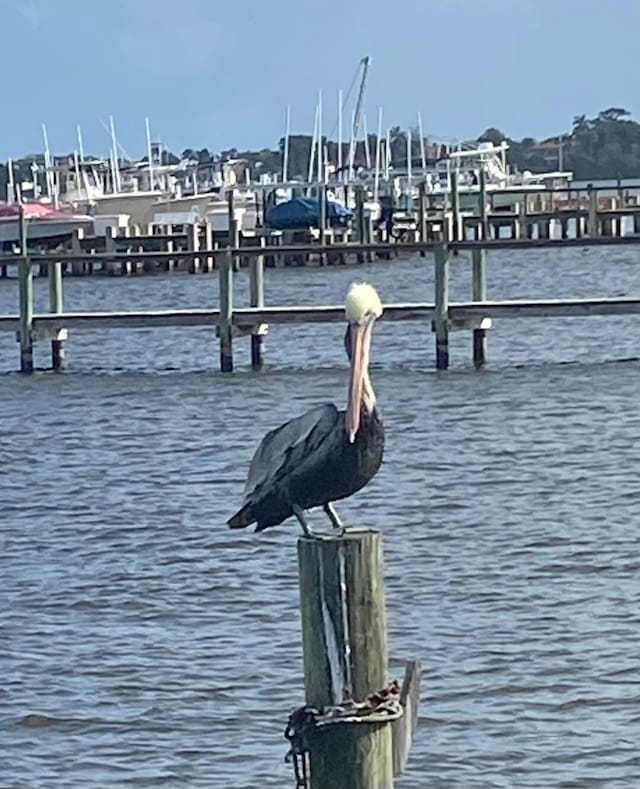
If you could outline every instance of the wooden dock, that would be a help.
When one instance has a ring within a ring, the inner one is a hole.
[[[34,259],[29,255],[26,240],[27,227],[22,223],[21,254],[0,258],[3,265],[16,269],[18,312],[0,316],[0,331],[15,332],[20,345],[20,371],[29,373],[34,370],[34,344],[44,341],[51,342],[51,368],[62,370],[69,333],[95,329],[208,326],[216,330],[220,348],[220,369],[225,372],[233,371],[235,338],[251,336],[251,365],[255,370],[263,366],[263,339],[269,325],[332,322],[343,322],[344,307],[336,305],[280,307],[264,305],[265,245],[247,247],[236,245],[223,249],[194,249],[176,252],[99,253],[93,256],[99,261],[115,261],[121,265],[171,256],[190,261],[197,257],[217,256],[220,299],[218,307],[171,310],[64,312],[62,267],[83,259],[82,254],[54,253],[37,256],[38,264],[47,267],[49,286],[49,312],[35,313],[33,295]],[[386,321],[420,321],[428,325],[435,336],[435,359],[438,370],[449,367],[449,336],[452,331],[471,330],[473,361],[477,368],[485,365],[485,336],[495,318],[581,317],[640,313],[640,296],[586,299],[516,300],[493,301],[488,298],[487,277],[487,253],[497,249],[561,248],[640,244],[640,234],[559,239],[522,237],[509,239],[450,240],[445,237],[434,241],[414,241],[401,244],[372,242],[331,245],[310,244],[281,247],[281,252],[295,254],[339,252],[362,258],[373,253],[390,254],[399,247],[402,251],[433,255],[434,265],[435,297],[433,303],[386,304],[382,318]],[[449,298],[449,268],[451,256],[467,249],[472,253],[471,272],[472,302],[451,302]],[[250,308],[235,308],[232,301],[234,269],[241,258],[249,262]]]
[[[364,208],[364,194],[361,187],[356,188],[356,215],[350,228],[323,228],[306,231],[272,231],[262,226],[244,236],[234,222],[234,190],[228,192],[228,232],[214,233],[209,222],[185,225],[132,225],[116,233],[108,227],[105,236],[86,236],[79,229],[64,242],[54,247],[26,241],[34,276],[48,276],[50,260],[60,261],[62,276],[107,275],[129,275],[184,270],[194,274],[217,270],[230,247],[234,249],[233,267],[249,265],[256,255],[256,248],[263,250],[264,267],[343,264],[351,260],[366,262],[412,252],[426,253],[427,246],[446,239],[453,242],[506,240],[543,243],[549,240],[578,241],[585,239],[617,239],[640,235],[640,185],[616,190],[593,187],[581,190],[507,191],[488,191],[481,176],[476,208],[462,211],[456,190],[444,206],[435,209],[432,196],[420,187],[417,204],[391,227],[380,222],[374,223]],[[20,249],[13,254],[0,254],[0,276],[8,277]],[[516,210],[501,209],[500,201],[509,198]]]

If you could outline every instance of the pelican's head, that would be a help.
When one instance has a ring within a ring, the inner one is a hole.
[[[353,283],[348,290],[345,306],[345,313],[348,323],[345,339],[345,347],[351,363],[351,369],[348,404],[346,414],[346,429],[350,443],[354,443],[360,424],[360,417],[363,400],[366,410],[372,410],[375,403],[375,397],[368,378],[368,368],[372,329],[375,320],[381,316],[383,309],[381,301],[375,289],[369,283]]]

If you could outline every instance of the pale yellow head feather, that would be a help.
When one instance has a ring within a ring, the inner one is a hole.
[[[374,287],[367,283],[361,282],[356,282],[351,285],[347,294],[345,306],[345,313],[347,320],[351,323],[355,323],[362,324],[371,318],[378,318],[382,315],[383,307],[380,299]]]

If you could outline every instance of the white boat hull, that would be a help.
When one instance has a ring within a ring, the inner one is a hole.
[[[36,241],[53,240],[70,236],[78,228],[83,228],[86,234],[93,234],[93,219],[89,217],[83,218],[79,217],[66,219],[29,219],[27,223],[27,236],[29,240]],[[19,243],[19,219],[11,218],[0,218],[0,244]]]

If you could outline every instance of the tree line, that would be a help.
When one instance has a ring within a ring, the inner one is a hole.
[[[573,172],[575,179],[640,178],[640,123],[632,119],[629,112],[622,108],[613,107],[602,111],[592,119],[580,114],[573,119],[571,130],[543,141],[528,137],[516,141],[497,128],[488,128],[471,143],[489,141],[497,145],[505,139],[509,145],[508,160],[513,170],[538,172],[562,167]],[[230,149],[215,154],[206,149],[186,149],[179,155],[167,151],[163,152],[162,164],[183,165],[187,168],[214,168],[222,161],[237,159],[247,162],[252,178],[264,173],[282,173],[285,140],[281,137],[277,149],[265,148],[257,151]],[[420,167],[424,155],[429,165],[447,154],[447,147],[425,138],[421,142],[417,129],[406,131],[397,126],[389,131],[389,146],[392,165],[403,171],[407,168],[409,134],[411,135],[410,154],[413,168]],[[289,137],[288,160],[288,178],[306,178],[313,144],[311,135],[294,134]],[[374,163],[377,140],[376,134],[369,134],[366,141],[359,141],[355,149],[354,164],[356,168]],[[15,182],[32,181],[34,163],[43,168],[44,156],[35,154],[13,162]],[[324,138],[323,144],[327,160],[335,166],[338,161],[338,142]],[[0,197],[4,198],[8,181],[8,166],[0,163]],[[342,162],[346,168],[349,158],[349,144],[342,143]],[[386,136],[380,143],[384,154],[387,142]]]

